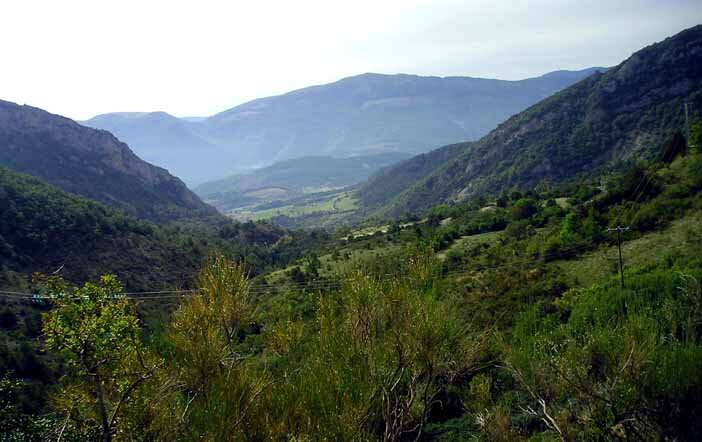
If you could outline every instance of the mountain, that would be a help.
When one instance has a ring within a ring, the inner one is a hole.
[[[417,182],[424,178],[443,164],[453,158],[472,142],[467,142],[445,146],[424,154],[417,155],[394,166],[386,167],[375,174],[368,180],[361,185],[356,193],[365,207],[376,207],[382,205],[411,187]]]
[[[409,154],[397,152],[390,152],[379,154],[346,158],[338,158],[318,156],[305,157],[279,162],[270,166],[220,180],[204,183],[193,190],[206,201],[223,211],[257,202],[288,199],[305,194],[350,186],[366,180],[371,174],[382,168],[408,158]]]
[[[513,116],[478,141],[443,148],[399,164],[374,177],[362,186],[358,194],[365,206],[383,207],[384,213],[397,215],[410,211],[420,211],[438,203],[475,197],[516,187],[531,188],[541,181],[557,183],[575,179],[580,174],[586,174],[656,155],[662,144],[685,125],[684,102],[688,102],[691,118],[702,115],[702,24],[638,51],[619,65],[602,73],[597,73]],[[425,162],[431,167],[416,169]]]
[[[421,153],[440,145],[461,140],[475,140],[515,113],[603,68],[591,68],[578,71],[557,71],[539,77],[516,81],[510,81],[465,77],[425,77],[401,74],[397,75],[366,74],[342,79],[334,83],[297,90],[278,96],[257,99],[204,119],[179,119],[161,112],[108,114],[97,116],[82,123],[88,126],[109,130],[130,144],[138,154],[182,177],[192,185],[284,160],[308,156],[345,157],[387,152]]]
[[[107,131],[85,127],[67,118],[51,114],[40,109],[0,100],[0,165],[38,177],[66,191],[116,207],[136,216],[156,221],[164,221],[199,214],[212,214],[215,210],[204,203],[177,178],[164,169],[145,162],[132,152],[129,147]]]
[[[229,165],[227,170],[229,174],[240,169],[235,166],[238,162],[237,151],[230,151],[219,145],[223,140],[210,140],[207,127],[202,122],[207,118],[178,118],[164,112],[121,112],[100,115],[82,123],[88,126],[109,131],[128,143],[140,157],[149,162],[164,167],[190,184],[198,183],[209,179],[222,177],[222,173],[212,174],[211,170],[220,170],[222,163]]]

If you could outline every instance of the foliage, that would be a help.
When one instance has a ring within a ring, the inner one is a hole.
[[[235,223],[222,217],[191,223],[183,221],[165,226],[160,226],[131,217],[121,211],[65,193],[34,178],[0,167],[0,204],[4,208],[0,213],[0,282],[7,288],[11,272],[29,274],[36,272],[51,273],[59,269],[63,278],[75,283],[98,278],[100,274],[109,273],[117,275],[131,291],[190,286],[200,266],[210,252],[214,250],[246,260],[257,273],[276,265],[283,265],[307,253],[310,248],[318,247],[328,238],[325,232],[289,232],[266,223]],[[149,274],[139,275],[131,270],[136,267],[150,268]]]
[[[54,407],[63,415],[77,423],[87,431],[99,427],[104,441],[112,440],[113,436],[126,430],[119,425],[123,413],[136,389],[152,376],[158,365],[147,367],[149,363],[144,355],[140,338],[138,320],[132,307],[121,295],[122,287],[113,275],[103,276],[99,284],[86,283],[82,288],[71,289],[59,278],[50,278],[46,282],[54,307],[44,315],[43,329],[47,348],[60,353],[68,364],[67,372],[62,381],[63,390],[54,397]]]
[[[300,366],[287,366],[284,377],[286,381],[275,389],[274,409],[283,416],[275,438],[293,436],[299,440],[375,440],[398,441],[407,434],[418,436],[438,403],[437,399],[453,379],[471,369],[479,344],[478,339],[466,333],[461,323],[446,306],[439,302],[432,287],[433,264],[426,257],[414,256],[408,264],[407,278],[389,279],[367,272],[356,272],[335,296],[321,298],[314,324],[314,334],[283,359],[300,360]],[[288,323],[287,333],[293,333],[292,323]]]
[[[503,347],[507,369],[530,399],[519,409],[513,408],[513,413],[530,415],[543,421],[543,430],[557,434],[566,440],[629,438],[645,440],[668,436],[688,439],[702,430],[692,422],[699,422],[702,411],[694,398],[702,392],[702,351],[700,329],[700,308],[699,261],[681,267],[646,269],[630,276],[627,289],[620,289],[614,280],[606,286],[568,292],[555,303],[557,311],[547,315],[537,306],[517,320],[512,345]]]
[[[248,299],[249,283],[245,266],[218,256],[210,259],[203,268],[198,278],[198,294],[184,302],[175,313],[166,337],[167,343],[165,354],[167,358],[166,370],[159,383],[163,386],[156,390],[165,394],[162,407],[148,407],[153,417],[152,430],[165,440],[241,440],[247,431],[252,438],[256,431],[252,424],[260,413],[257,399],[268,386],[267,374],[257,372],[240,344],[249,327],[252,312]]]
[[[534,215],[538,210],[536,206],[536,202],[532,199],[523,198],[516,201],[512,207],[511,213],[514,220],[522,220],[527,219]]]
[[[291,440],[697,440],[702,432],[702,363],[702,262],[699,258],[702,158],[694,151],[622,166],[622,172],[559,186],[540,181],[536,189],[509,187],[496,197],[435,206],[425,218],[336,234],[285,232],[265,223],[212,224],[207,227],[179,224],[146,233],[204,253],[196,238],[215,249],[224,243],[261,244],[265,247],[243,246],[209,258],[192,285],[197,290],[181,300],[175,312],[161,312],[165,324],[143,329],[136,312],[153,316],[155,309],[137,310],[112,276],[74,290],[55,278],[48,281],[53,304],[43,318],[47,349],[64,369],[60,383],[54,385],[49,409],[23,407],[19,394],[0,395],[0,410],[25,433],[33,435],[65,430],[66,440],[92,439],[188,441]],[[46,376],[43,363],[24,342],[38,325],[13,303],[0,307],[5,333],[19,342],[0,346],[12,359],[2,370],[21,368],[22,383]],[[626,287],[620,288],[609,254],[618,250],[606,227],[630,225],[624,240]],[[244,257],[258,268],[290,262],[291,266],[262,276],[234,257]],[[8,229],[3,251],[12,250],[17,237]],[[628,263],[635,245],[639,250],[636,269]],[[590,137],[584,128],[571,135],[579,142]],[[69,213],[90,213],[101,208],[74,208]],[[105,238],[105,231],[90,236],[89,228],[81,238]],[[668,241],[665,254],[651,246]],[[117,416],[104,427],[104,414]]]
[[[690,124],[690,140],[687,141],[691,151],[698,152],[702,152],[702,119],[697,119]]]

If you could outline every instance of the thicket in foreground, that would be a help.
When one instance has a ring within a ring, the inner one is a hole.
[[[142,342],[139,323],[133,306],[120,295],[121,289],[114,277],[104,277],[100,285],[89,284],[71,291],[61,281],[53,281],[54,307],[45,317],[45,330],[48,348],[60,351],[70,367],[53,397],[55,409],[65,420],[58,432],[67,431],[105,440],[300,440],[400,440],[409,436],[419,438],[433,408],[437,407],[448,384],[471,370],[482,339],[468,334],[461,322],[437,296],[437,263],[418,254],[405,261],[405,277],[389,277],[370,272],[355,272],[337,293],[320,298],[313,320],[282,318],[261,330],[248,299],[249,282],[243,265],[215,256],[201,271],[198,294],[184,301],[165,330],[149,337],[147,346]]]
[[[72,367],[54,395],[57,412],[66,414],[66,431],[87,436],[105,434],[93,373],[99,373],[108,410],[115,410],[122,393],[130,391],[109,430],[112,440],[225,441],[264,440],[361,440],[365,441],[434,440],[657,440],[661,438],[693,441],[702,431],[698,424],[702,411],[697,400],[702,392],[702,277],[700,260],[685,249],[653,265],[629,272],[627,288],[620,288],[616,279],[599,286],[570,290],[557,297],[538,300],[517,315],[513,326],[492,331],[472,330],[444,288],[440,265],[427,253],[408,253],[391,278],[384,267],[359,270],[345,278],[340,291],[319,297],[309,317],[292,308],[288,314],[260,315],[248,301],[249,283],[242,265],[215,257],[203,270],[199,279],[200,294],[185,300],[163,331],[151,334],[141,345],[138,321],[111,278],[58,299],[45,324],[50,346],[60,348]],[[98,361],[105,359],[105,348],[115,349],[97,370],[75,358],[74,341],[88,344]],[[264,324],[255,323],[259,317],[269,318]]]

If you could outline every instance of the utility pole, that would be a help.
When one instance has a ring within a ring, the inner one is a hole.
[[[623,231],[629,230],[629,227],[624,227],[618,226],[615,228],[608,228],[607,231],[616,231],[617,233],[618,248],[619,256],[619,266],[621,282],[621,286],[623,289],[624,285],[623,260],[622,254],[621,243],[621,235]]]
[[[686,129],[686,139],[687,149],[690,150],[690,136],[689,119],[688,102],[684,102],[685,119]]]

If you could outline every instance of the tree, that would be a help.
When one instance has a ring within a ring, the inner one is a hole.
[[[522,192],[521,192],[516,188],[512,190],[509,195],[510,200],[515,201],[516,201],[522,198]]]
[[[319,270],[321,267],[321,263],[316,253],[313,252],[309,254],[306,260],[307,262],[306,270],[310,278],[315,279],[319,278]]]
[[[419,239],[423,237],[423,233],[422,229],[419,225],[415,225],[414,228],[414,232],[416,237]]]
[[[241,440],[244,429],[253,440],[256,428],[252,421],[264,414],[257,411],[259,399],[269,384],[266,373],[250,363],[245,351],[240,345],[252,321],[252,308],[249,302],[249,286],[248,273],[242,263],[230,261],[220,255],[210,259],[203,268],[198,278],[199,293],[184,302],[175,314],[167,336],[171,347],[165,383],[170,390],[163,401],[170,405],[161,407],[158,423],[161,433],[168,435],[168,439],[222,441]]]
[[[52,278],[47,281],[50,295],[53,299],[53,309],[44,314],[43,330],[48,348],[60,352],[68,363],[69,369],[64,380],[64,389],[55,402],[67,416],[75,416],[89,426],[97,420],[103,442],[111,442],[125,406],[143,383],[152,377],[161,364],[153,363],[149,365],[142,351],[139,322],[133,305],[121,294],[122,286],[114,275],[102,276],[99,284],[87,283],[81,288],[69,288],[61,278]]]
[[[524,239],[528,234],[528,228],[527,230],[528,224],[524,221],[517,221],[510,223],[504,231],[504,235],[508,238],[519,240]]]
[[[316,314],[315,332],[307,343],[305,354],[298,355],[302,365],[289,372],[284,385],[276,391],[275,397],[283,401],[275,408],[282,410],[284,426],[280,431],[286,438],[293,434],[296,440],[380,440],[384,441],[419,440],[429,416],[443,405],[439,399],[453,379],[471,372],[483,336],[469,334],[453,310],[435,297],[433,287],[441,265],[427,253],[418,253],[399,263],[401,278],[387,278],[368,269],[355,271],[335,296],[321,297]]]
[[[583,222],[581,230],[584,237],[590,241],[597,241],[601,238],[602,232],[597,216],[594,205],[590,205],[587,218]]]
[[[441,223],[441,216],[435,213],[431,213],[428,217],[427,219],[427,223],[426,224],[430,227],[434,228],[438,227]]]
[[[529,218],[534,215],[538,211],[538,207],[535,200],[526,198],[517,200],[512,208],[512,215],[515,220],[521,220]]]
[[[574,213],[570,212],[565,217],[562,223],[560,234],[560,241],[562,246],[565,247],[572,245],[575,236],[577,225],[577,218]]]
[[[399,234],[401,230],[399,223],[396,221],[391,221],[388,227],[388,228],[387,232],[390,237],[394,237],[396,238]]]

